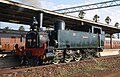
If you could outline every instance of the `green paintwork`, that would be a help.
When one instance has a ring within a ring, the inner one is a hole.
[[[102,47],[103,49],[104,45],[104,37],[105,39],[104,34],[105,33],[101,34],[100,35],[101,39],[100,37],[101,41],[100,39],[101,43],[101,44],[99,47],[98,34],[96,34],[85,32],[77,31],[73,31],[69,30],[71,31],[65,30],[59,30],[58,33],[58,48],[66,48],[66,45],[70,45],[70,48],[94,48],[98,47],[96,48]]]

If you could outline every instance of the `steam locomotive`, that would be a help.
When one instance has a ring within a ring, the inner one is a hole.
[[[56,64],[60,62],[65,62],[67,63],[71,61],[78,61],[82,59],[94,57],[100,57],[100,52],[103,51],[104,46],[105,34],[103,30],[99,27],[92,26],[90,30],[92,31],[88,32],[85,32],[83,29],[82,31],[68,30],[65,29],[65,22],[62,20],[56,20],[54,24],[54,30],[50,31],[46,31],[42,32],[37,31],[36,26],[38,24],[34,23],[31,27],[31,29],[26,35],[26,39],[25,48],[20,49],[18,48],[18,44],[15,45],[17,56],[18,54],[21,58],[21,64],[24,65],[39,65],[43,63],[52,63]]]

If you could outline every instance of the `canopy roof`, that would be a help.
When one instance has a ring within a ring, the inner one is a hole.
[[[90,26],[94,26],[92,25],[100,27],[104,30],[102,31],[104,31],[109,34],[119,33],[120,32],[120,28],[118,28],[105,24],[101,23],[88,20],[84,19],[79,19],[81,18],[65,15],[61,14],[51,11],[39,8],[36,8],[32,6],[25,5],[11,1],[5,0],[0,0],[0,21],[7,22],[17,23],[30,25],[32,23],[32,19],[35,15],[35,17],[39,15],[37,14],[43,13],[43,27],[53,27],[53,24],[56,20],[61,19],[59,20],[64,20],[66,24],[66,27],[71,28],[69,27],[74,27],[79,28],[79,26],[77,25],[83,26],[82,24]]]

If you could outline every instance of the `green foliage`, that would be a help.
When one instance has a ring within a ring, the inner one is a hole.
[[[117,27],[119,26],[119,23],[117,21],[114,26]]]
[[[105,20],[105,21],[108,25],[111,21],[111,19],[108,15]]]
[[[82,19],[83,19],[86,13],[82,11],[80,11],[78,17]]]
[[[98,22],[100,17],[96,14],[93,19],[95,22]]]
[[[22,26],[20,26],[19,29],[19,31],[25,31],[25,28]]]
[[[5,27],[4,29],[9,30],[9,27]]]

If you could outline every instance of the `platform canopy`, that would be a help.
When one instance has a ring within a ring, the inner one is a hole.
[[[59,19],[62,20],[64,20],[66,24],[66,27],[70,28],[72,27],[79,28],[79,26],[85,26],[83,25],[93,26],[97,26],[102,28],[106,33],[111,34],[118,33],[120,32],[120,28],[118,28],[105,24],[101,23],[88,20],[84,19],[80,19],[80,18],[67,15],[60,14],[55,12],[39,8],[36,8],[32,6],[25,5],[11,1],[5,0],[0,0],[0,21],[7,22],[22,24],[31,25],[33,17],[38,17],[37,20],[39,17],[40,13],[43,13],[43,27],[53,27],[54,22]],[[38,21],[39,23],[39,20]]]

